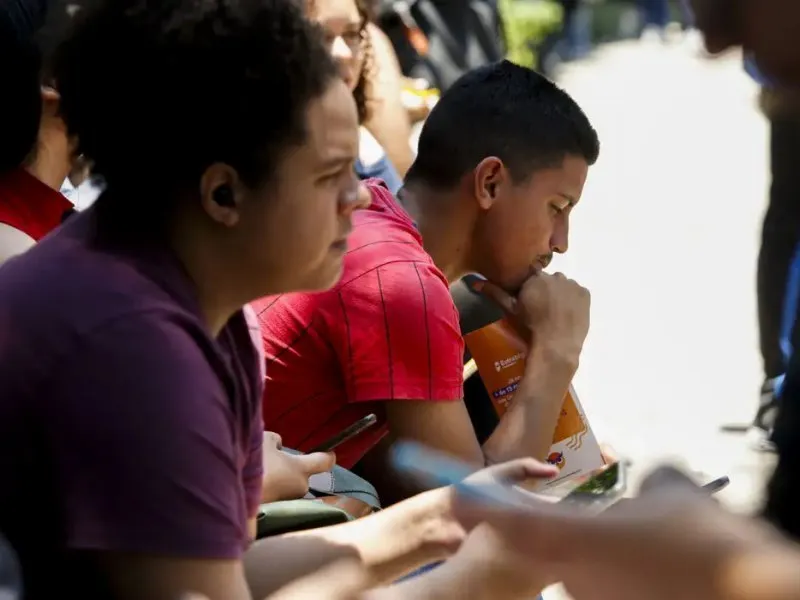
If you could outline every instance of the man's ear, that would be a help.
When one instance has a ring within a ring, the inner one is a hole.
[[[214,163],[206,169],[201,178],[199,192],[203,209],[213,221],[223,226],[230,227],[237,225],[240,219],[242,196],[241,192],[242,186],[237,171],[232,167],[224,163]]]
[[[59,112],[60,95],[54,88],[47,86],[42,86],[41,92],[43,116],[48,118],[57,117]]]
[[[506,169],[501,159],[492,156],[483,159],[476,167],[473,172],[474,174],[473,180],[474,194],[481,209],[486,210],[490,209],[494,204],[498,196],[499,189],[506,178]]]

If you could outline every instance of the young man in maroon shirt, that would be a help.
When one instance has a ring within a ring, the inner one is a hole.
[[[308,449],[372,411],[378,414],[381,424],[337,449],[338,462],[347,468],[357,464],[378,487],[384,501],[396,499],[390,483],[380,481],[385,465],[382,454],[394,438],[413,438],[478,465],[524,456],[545,457],[566,390],[575,372],[589,321],[589,292],[562,275],[542,273],[554,253],[567,251],[569,214],[580,198],[589,166],[595,162],[600,148],[596,133],[577,104],[551,82],[532,70],[504,61],[468,73],[444,94],[425,124],[419,143],[419,154],[406,179],[398,202],[378,183],[371,183],[372,206],[356,213],[341,280],[332,290],[319,294],[295,294],[262,299],[254,307],[260,319],[267,358],[267,379],[264,411],[266,428],[281,433],[287,446]],[[509,290],[501,299],[524,328],[536,333],[513,407],[481,447],[462,399],[463,342],[448,285],[468,272],[479,272],[495,285],[486,286],[494,292]]]

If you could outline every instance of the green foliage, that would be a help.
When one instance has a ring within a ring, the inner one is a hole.
[[[505,31],[508,59],[518,64],[532,67],[536,67],[536,57],[532,48],[537,46],[547,35],[559,27],[562,17],[562,11],[560,5],[550,0],[499,0],[500,8]]]

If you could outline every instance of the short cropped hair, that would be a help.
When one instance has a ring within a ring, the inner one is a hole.
[[[547,78],[528,68],[504,60],[471,71],[459,78],[443,95],[425,122],[419,140],[417,157],[406,177],[406,182],[420,181],[434,188],[447,189],[456,186],[463,176],[473,170],[485,157],[496,156],[503,161],[515,181],[524,181],[537,170],[559,166],[568,155],[583,157],[589,165],[596,163],[599,152],[598,136],[585,114],[571,97]]]
[[[101,3],[78,14],[74,30],[56,51],[52,72],[61,97],[61,110],[70,134],[77,136],[79,152],[94,162],[93,172],[104,178],[107,192],[98,200],[136,206],[141,210],[158,212],[184,191],[194,192],[205,168],[218,161],[235,167],[245,183],[254,187],[268,182],[285,151],[305,140],[305,115],[309,103],[322,95],[339,75],[318,28],[306,19],[298,3],[282,0],[115,0]],[[149,189],[142,191],[139,174],[147,173]]]

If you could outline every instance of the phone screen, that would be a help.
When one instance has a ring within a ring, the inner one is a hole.
[[[625,468],[619,461],[598,470],[586,480],[569,492],[561,501],[563,502],[585,506],[590,506],[598,510],[603,510],[621,498],[626,489]]]

